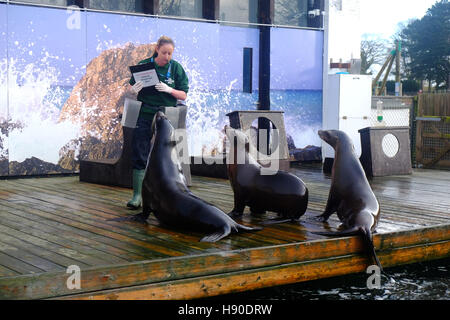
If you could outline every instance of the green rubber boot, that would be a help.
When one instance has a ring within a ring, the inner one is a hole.
[[[142,202],[142,195],[141,197],[142,189],[142,184],[144,177],[145,173],[145,169],[140,170],[134,169],[133,170],[133,196],[131,200],[127,203],[127,207],[128,207],[134,210],[138,209],[141,206]]]

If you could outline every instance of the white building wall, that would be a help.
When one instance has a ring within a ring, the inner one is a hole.
[[[343,63],[348,62],[352,59],[360,59],[360,44],[361,40],[360,15],[360,0],[329,0],[329,23],[328,46],[328,64],[331,58],[334,62],[338,62],[341,60]]]

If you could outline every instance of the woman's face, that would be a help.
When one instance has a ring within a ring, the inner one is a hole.
[[[165,44],[158,48],[157,46],[156,51],[158,54],[158,55],[155,59],[155,61],[159,64],[157,65],[163,66],[170,62],[171,58],[172,60],[172,56],[174,49],[174,47],[170,44]]]

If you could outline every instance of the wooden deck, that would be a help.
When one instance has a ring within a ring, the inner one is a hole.
[[[201,234],[165,229],[151,216],[149,225],[108,221],[132,213],[124,206],[132,192],[128,189],[84,183],[76,176],[67,177],[33,178],[0,181],[0,299],[185,299],[205,297],[364,271],[371,262],[364,252],[359,237],[326,238],[309,232],[340,225],[335,214],[326,226],[310,218],[323,212],[328,196],[330,181],[317,166],[291,168],[293,172],[303,179],[309,188],[310,199],[307,212],[298,225],[289,223],[266,226],[259,232],[235,234],[216,243],[199,243]],[[381,220],[374,241],[380,260],[384,267],[446,257],[450,256],[450,171],[414,170],[413,175],[374,178],[370,183],[381,204]],[[194,176],[192,192],[227,212],[232,209],[233,195],[228,181]],[[69,290],[66,283],[70,275],[66,271],[71,264],[81,268],[81,289]],[[241,223],[259,225],[262,220],[276,216],[271,213],[258,217],[251,217],[247,208]]]

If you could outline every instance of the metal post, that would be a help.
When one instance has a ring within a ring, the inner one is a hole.
[[[258,110],[270,110],[270,36],[271,30],[270,26],[259,26],[260,33],[259,48],[259,97]],[[271,25],[273,21],[274,9],[274,0],[258,0],[258,23]],[[258,118],[258,150],[260,145],[259,138],[260,137],[259,130],[266,130],[267,135],[266,138],[266,146],[269,146],[270,140],[270,120],[263,118]],[[270,152],[269,148],[265,148],[268,154]]]
[[[397,48],[396,53],[396,81],[395,79],[396,85],[396,89],[398,85],[398,96],[402,96],[402,88],[400,72],[401,52],[401,43],[398,39],[396,47]],[[395,90],[395,94],[397,97],[397,90]]]
[[[219,16],[220,0],[203,0],[202,3],[202,18],[210,20],[219,20]]]
[[[159,12],[159,0],[144,0],[143,7],[143,13],[148,14],[157,15]]]
[[[68,6],[73,5],[75,5],[81,8],[88,8],[89,6],[89,0],[68,0],[67,3]]]

